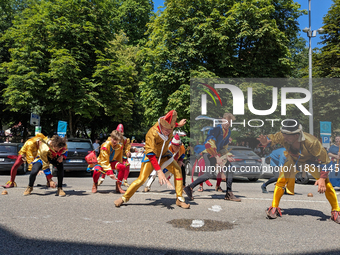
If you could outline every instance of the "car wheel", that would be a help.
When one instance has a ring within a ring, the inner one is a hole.
[[[185,166],[185,171],[187,176],[190,176],[191,174],[192,167],[190,161],[188,161]]]
[[[49,169],[52,169],[52,175],[53,177],[57,177],[57,168],[52,165],[50,165],[51,168]]]
[[[300,172],[296,174],[295,178],[295,182],[298,184],[307,184],[309,183],[309,179],[307,175],[304,179],[302,176],[302,173]]]
[[[257,178],[252,178],[248,177],[248,180],[252,182],[255,182],[259,179]]]

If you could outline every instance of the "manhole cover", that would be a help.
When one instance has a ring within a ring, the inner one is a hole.
[[[219,231],[228,229],[232,229],[234,224],[225,221],[221,221],[205,219],[200,220],[196,219],[175,219],[168,222],[166,223],[172,224],[173,227],[179,228],[183,228],[187,230],[196,231]]]

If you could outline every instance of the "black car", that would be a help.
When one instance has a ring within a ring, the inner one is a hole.
[[[90,139],[78,138],[68,138],[67,143],[68,151],[66,160],[64,160],[64,169],[66,172],[75,171],[81,171],[85,173],[87,169],[88,165],[85,159],[85,156],[94,149],[92,143]],[[56,171],[55,167],[53,171],[53,175],[56,175],[55,171]]]
[[[23,145],[23,143],[0,143],[0,171],[10,171],[18,156],[18,153]],[[27,170],[27,165],[26,163],[21,165],[18,169],[18,174],[25,174]]]

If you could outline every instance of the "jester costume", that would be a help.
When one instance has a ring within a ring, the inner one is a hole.
[[[29,183],[28,187],[24,193],[25,196],[31,194],[36,177],[40,170],[43,170],[50,186],[55,183],[52,181],[52,177],[53,177],[51,172],[50,165],[52,165],[57,168],[57,172],[58,186],[57,195],[62,196],[66,195],[62,188],[64,173],[63,162],[59,162],[57,158],[62,157],[64,161],[67,157],[67,148],[66,144],[58,151],[54,150],[51,145],[51,139],[44,140],[43,138],[38,138],[38,150],[36,158],[32,161],[32,168],[29,179]]]
[[[95,193],[97,192],[98,180],[102,172],[106,175],[109,175],[112,179],[116,179],[113,170],[118,170],[118,175],[116,183],[116,192],[124,194],[125,191],[121,188],[122,181],[126,170],[126,166],[122,163],[123,153],[123,146],[120,144],[113,145],[111,141],[112,137],[109,137],[106,142],[101,145],[100,153],[97,159],[98,163],[93,166],[88,166],[94,170],[93,177],[93,182],[92,192]]]
[[[146,135],[144,156],[142,162],[139,178],[133,182],[123,196],[114,202],[116,207],[120,207],[124,203],[128,202],[133,195],[138,189],[147,179],[153,170],[160,171],[166,168],[174,175],[176,195],[177,196],[176,205],[186,209],[190,207],[190,205],[185,203],[185,201],[182,195],[183,185],[181,170],[176,161],[173,160],[172,153],[168,149],[172,136],[172,131],[177,125],[176,121],[177,119],[177,115],[176,111],[172,110],[163,117],[159,118],[158,122],[151,128]],[[167,136],[165,129],[170,131]]]
[[[327,172],[324,167],[329,167],[330,160],[326,151],[316,137],[302,131],[302,126],[297,124],[295,129],[293,128],[286,128],[285,126],[292,126],[291,120],[286,122],[284,127],[281,128],[281,132],[268,136],[273,144],[280,144],[284,146],[286,150],[285,152],[286,160],[282,168],[281,169],[279,177],[275,186],[274,195],[272,205],[267,212],[268,219],[275,219],[279,214],[281,217],[281,211],[279,207],[279,203],[284,191],[285,185],[292,186],[288,189],[294,192],[295,181],[290,181],[288,179],[295,180],[295,175],[299,169],[310,173],[317,181],[320,178],[324,179],[326,187],[325,195],[332,208],[332,218],[336,223],[340,223],[339,211],[340,211],[336,194],[332,185],[329,180]],[[298,140],[301,150],[297,151],[284,138],[283,134],[290,135],[299,134]],[[320,164],[319,168],[315,165]]]
[[[128,161],[128,158],[131,157],[130,149],[131,149],[130,139],[124,136],[123,136],[123,140],[121,143],[123,152],[122,163],[126,166],[125,169],[123,179],[123,185],[127,187],[129,186],[127,179],[129,175],[130,169],[130,165]],[[119,132],[123,135],[124,134],[124,128],[122,124],[119,124],[116,129]],[[105,178],[106,174],[102,174],[100,178],[99,177],[98,185],[101,185],[103,182]]]
[[[231,135],[231,131],[229,128],[225,129],[221,124],[208,131],[207,137],[203,145],[197,145],[194,149],[196,154],[201,155],[204,161],[205,170],[205,174],[200,176],[193,182],[190,185],[186,186],[184,190],[193,201],[192,191],[196,186],[204,182],[209,179],[217,177],[218,174],[217,171],[210,171],[211,168],[208,166],[216,166],[216,156],[224,155],[228,153],[227,149],[229,143],[229,139]],[[231,163],[228,161],[225,165],[227,170],[225,171],[227,175],[227,179],[226,186],[227,186],[225,200],[240,202],[241,199],[236,198],[232,192],[232,186],[233,174],[229,167]],[[202,164],[198,165],[201,169]]]
[[[182,163],[185,156],[185,148],[181,143],[180,137],[177,133],[169,145],[169,150],[173,158],[177,163],[179,166]],[[146,188],[145,186],[144,192],[150,191],[152,183],[154,182],[157,173],[156,170],[153,170],[148,179],[146,183]],[[167,179],[167,182],[170,178],[171,176],[171,172],[167,170],[169,169],[164,168],[163,171],[164,174]],[[174,146],[172,145],[179,146],[180,146],[178,151],[175,152]],[[182,176],[183,178],[183,174],[182,172]],[[169,186],[171,187],[171,183]]]
[[[16,160],[11,169],[11,177],[10,182],[9,180],[3,188],[7,188],[16,187],[15,179],[17,172],[18,168],[25,162],[27,162],[28,166],[28,171],[31,171],[32,167],[32,164],[31,164],[36,157],[38,152],[38,139],[40,139],[47,140],[47,136],[46,138],[42,133],[38,133],[35,137],[31,138],[25,142],[25,143],[18,153],[18,156]]]

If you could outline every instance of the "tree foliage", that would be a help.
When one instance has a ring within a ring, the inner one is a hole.
[[[212,77],[283,77],[290,75],[291,65],[289,46],[291,38],[296,36],[298,29],[296,18],[300,16],[299,5],[291,1],[271,1],[267,0],[257,1],[222,1],[205,0],[199,1],[177,0],[165,1],[166,9],[150,22],[148,31],[149,37],[144,53],[146,61],[144,66],[146,74],[144,81],[141,85],[141,94],[145,107],[146,123],[151,124],[164,109],[169,108],[168,99],[182,94],[177,90],[186,89],[185,85],[189,85],[194,73],[201,77],[206,74]],[[190,117],[186,115],[182,117]]]
[[[133,100],[132,90],[136,88],[136,74],[134,61],[136,57],[137,48],[127,45],[128,39],[119,32],[119,21],[116,17],[118,12],[117,3],[106,0],[89,1],[83,0],[77,1],[65,0],[43,1],[33,3],[18,16],[13,21],[13,26],[6,31],[5,37],[14,41],[10,49],[11,57],[10,61],[3,64],[3,68],[7,76],[4,100],[12,111],[19,111],[23,109],[38,111],[42,114],[47,113],[56,114],[56,118],[68,121],[71,134],[74,135],[78,124],[82,122],[90,121],[92,117],[99,114],[102,108],[104,115],[111,116],[111,121],[122,121],[131,119]]]

